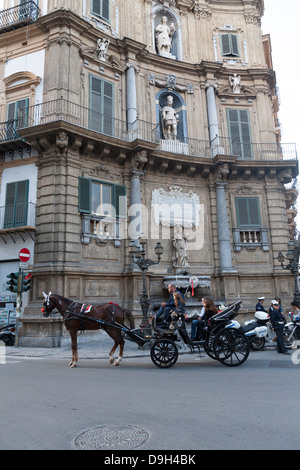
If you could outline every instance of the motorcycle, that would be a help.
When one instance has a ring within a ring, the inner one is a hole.
[[[15,333],[16,325],[14,324],[8,324],[0,329],[0,341],[1,341],[7,346],[14,346],[15,342]]]
[[[300,339],[300,314],[298,313],[294,315],[294,314],[290,312],[289,316],[291,319],[291,321],[286,323],[284,327],[284,339],[286,346],[291,348],[296,345],[296,344]],[[300,347],[298,342],[297,349],[300,348]]]
[[[248,338],[250,342],[250,345],[252,349],[257,351],[263,349],[269,332],[269,328],[268,325],[270,317],[269,317],[268,313],[262,311],[258,311],[254,313],[255,319],[250,320],[245,322],[240,328],[245,334]]]

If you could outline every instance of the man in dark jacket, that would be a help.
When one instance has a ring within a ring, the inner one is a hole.
[[[284,343],[283,336],[284,321],[284,317],[282,315],[279,306],[280,308],[279,302],[275,300],[271,301],[271,306],[269,310],[269,314],[271,323],[277,336],[277,349],[278,353],[282,353],[288,355],[289,355],[289,353]]]
[[[163,322],[167,322],[169,320],[171,312],[176,309],[175,308],[175,304],[173,296],[174,291],[175,292],[179,292],[184,300],[184,297],[182,293],[176,288],[175,284],[169,284],[168,286],[169,298],[168,302],[162,302],[159,310],[156,316],[157,319],[161,317],[163,314],[163,319],[162,317]]]
[[[258,303],[256,305],[256,311],[261,311],[266,312],[266,311],[263,305],[265,298],[266,297],[259,297],[258,299]]]

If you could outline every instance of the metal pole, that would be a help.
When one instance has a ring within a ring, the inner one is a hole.
[[[16,322],[15,341],[15,347],[17,348],[19,345],[19,334],[20,320],[19,322],[20,316],[21,307],[22,295],[22,271],[20,267],[19,269],[18,285],[17,292],[17,299],[16,318]]]

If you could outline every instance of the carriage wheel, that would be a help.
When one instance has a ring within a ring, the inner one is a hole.
[[[248,357],[250,350],[250,345],[248,339],[243,332],[234,328],[225,328],[216,334],[213,345],[214,352],[217,360],[223,364],[230,367],[235,367],[240,365],[245,362]]]
[[[173,366],[176,362],[178,358],[178,350],[176,345],[173,340],[168,339],[164,338],[158,340],[152,345],[151,350],[151,359],[154,364],[158,367],[163,368],[169,368]]]

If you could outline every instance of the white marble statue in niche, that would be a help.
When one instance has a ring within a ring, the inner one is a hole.
[[[167,100],[167,105],[163,107],[162,112],[162,122],[164,138],[167,140],[176,140],[177,138],[177,129],[179,121],[179,115],[173,107],[173,97],[172,95],[168,95]]]
[[[171,56],[170,52],[172,43],[172,37],[176,29],[176,28],[173,22],[170,23],[170,27],[168,24],[168,19],[166,15],[161,18],[161,23],[156,27],[155,32],[156,45],[158,53],[163,56],[169,57]]]

